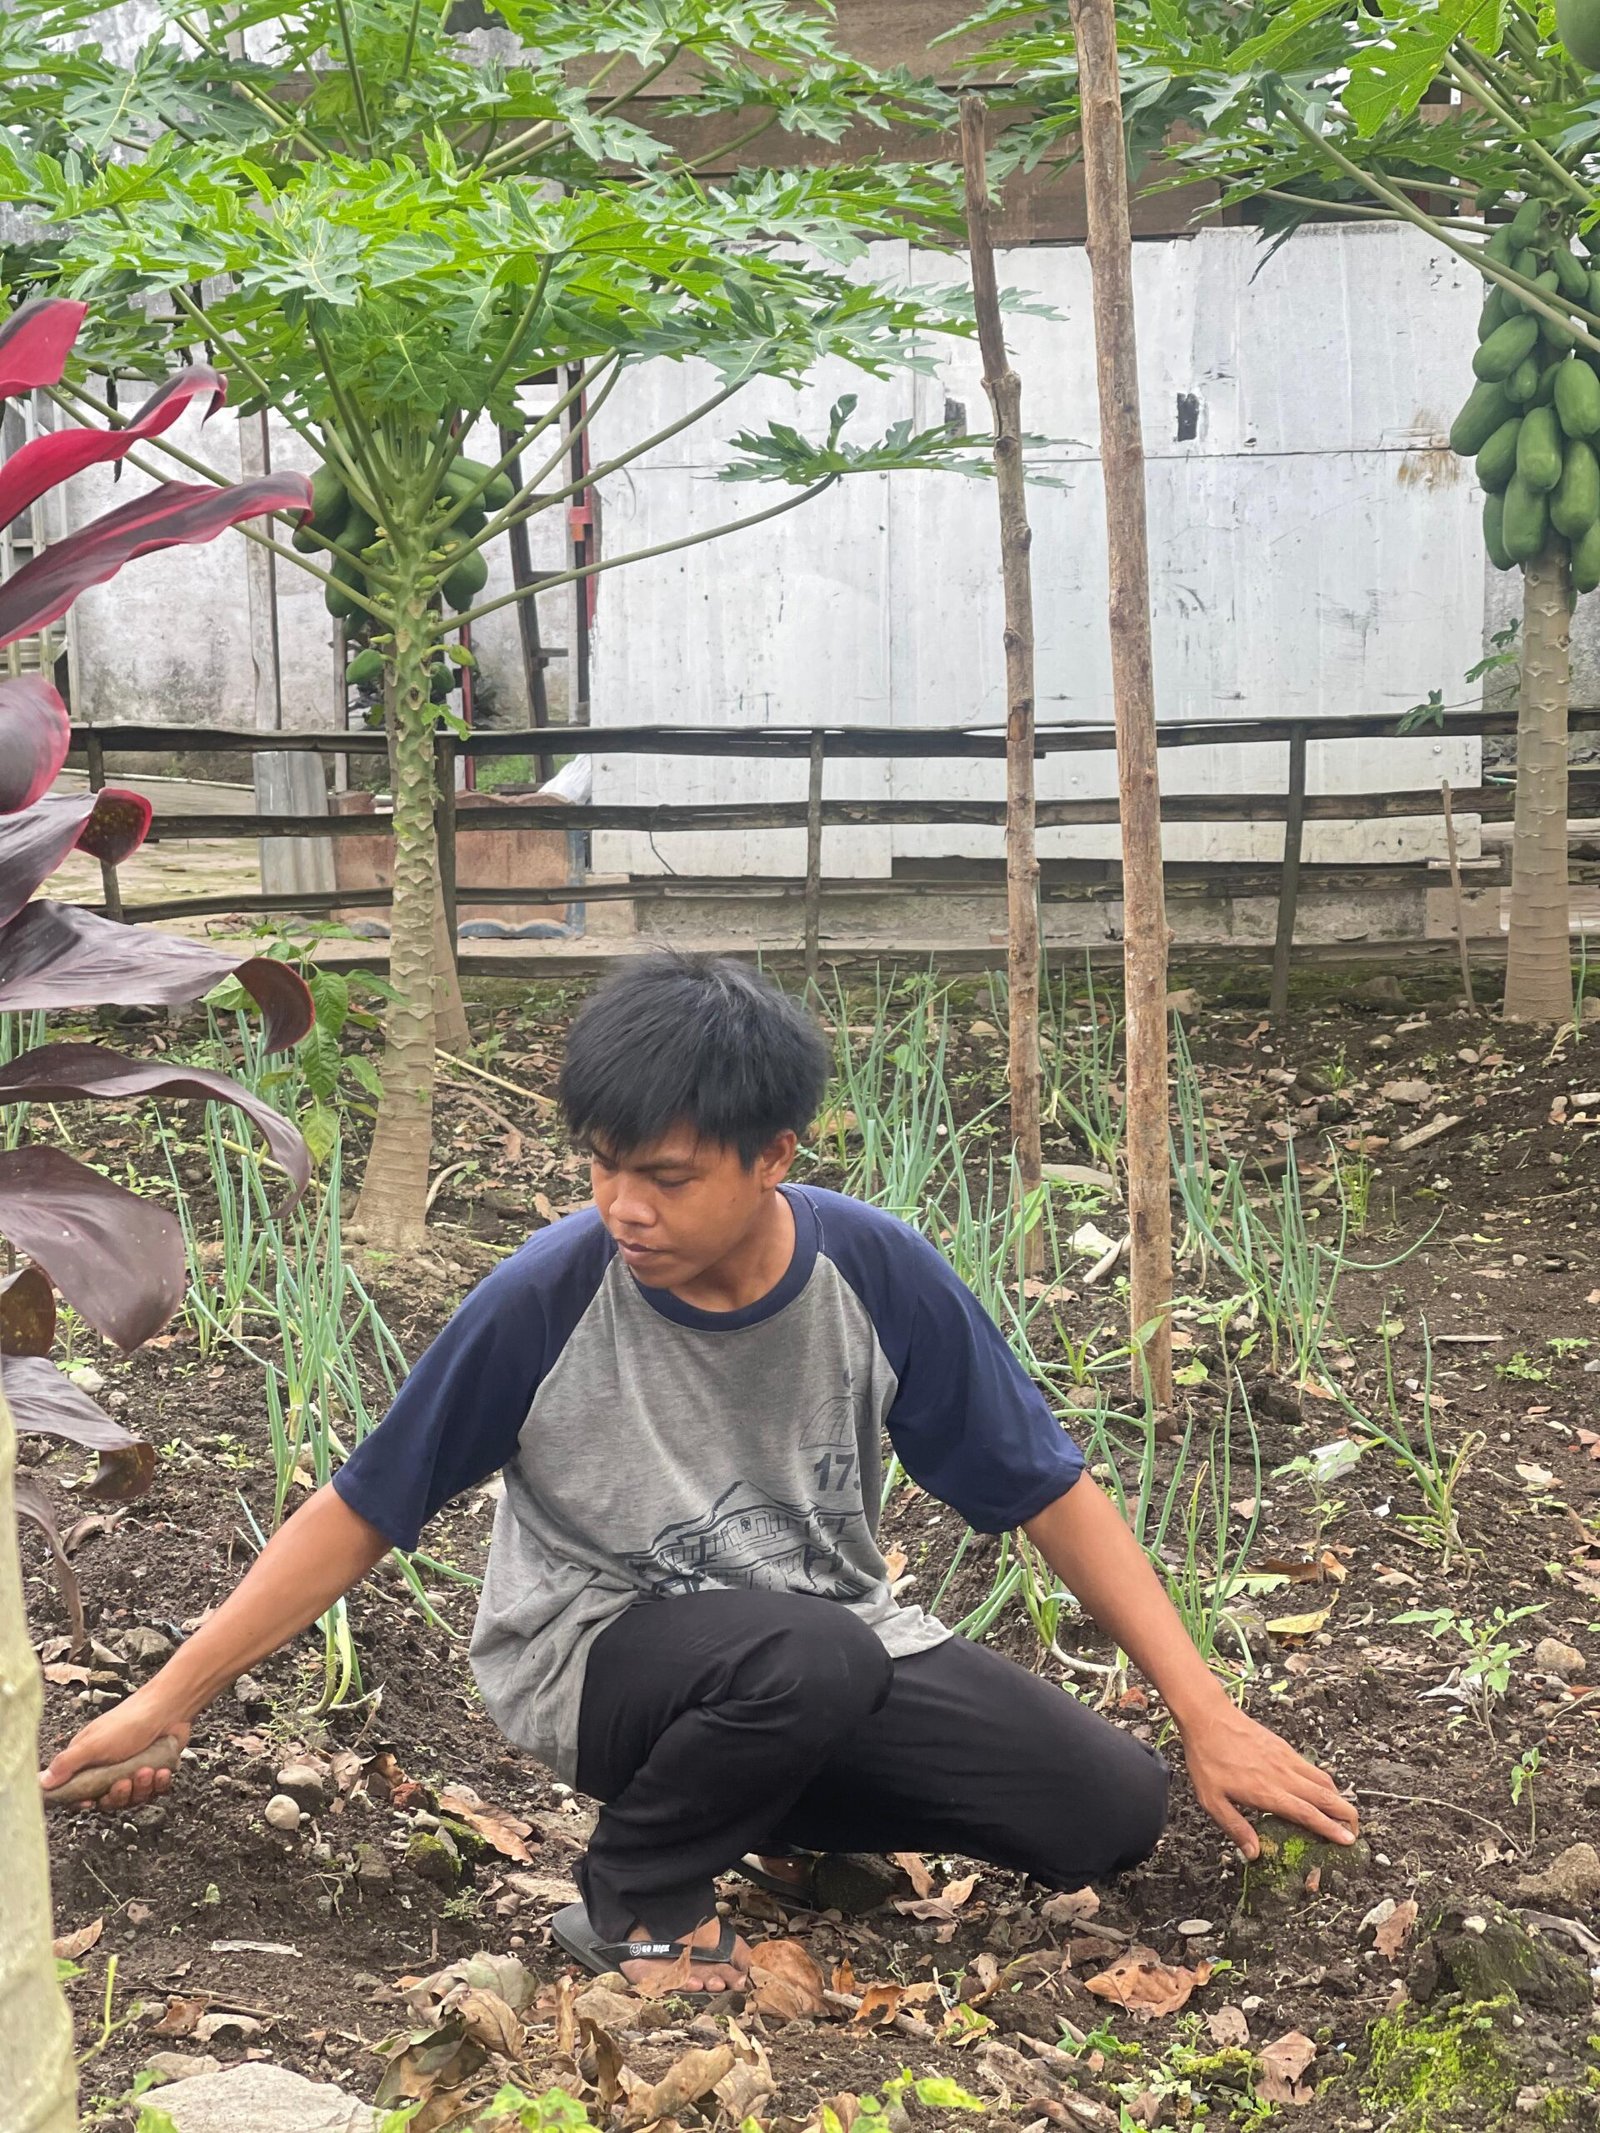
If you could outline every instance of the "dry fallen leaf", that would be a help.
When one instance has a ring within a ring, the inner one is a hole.
[[[1241,2007],[1228,2003],[1214,2010],[1205,2017],[1207,2031],[1212,2041],[1220,2048],[1248,2046],[1249,2030],[1248,2020]]]
[[[1266,1627],[1269,1633],[1275,1636],[1302,1638],[1314,1635],[1324,1627],[1332,1611],[1330,1607],[1318,1611],[1296,1615],[1278,1617],[1268,1621]]]
[[[469,1988],[455,2000],[452,2011],[458,2017],[467,2036],[488,2051],[509,2059],[519,2058],[523,2044],[522,2027],[511,2007],[493,1991]]]
[[[190,1998],[170,1997],[165,2011],[160,2020],[153,2025],[152,2034],[170,2038],[185,2038],[193,2035],[199,2021],[206,2012],[209,2002],[204,1998]]]
[[[885,2026],[893,2022],[905,1996],[905,1988],[892,1984],[882,1983],[868,1986],[861,1996],[861,2005],[852,2018],[857,2023],[870,2026]]]
[[[1041,1907],[1040,1914],[1045,1923],[1059,1931],[1092,1919],[1101,1908],[1101,1900],[1097,1891],[1089,1886],[1075,1891],[1060,1893],[1049,1898]]]
[[[971,1896],[979,1878],[976,1872],[959,1880],[948,1883],[942,1893],[943,1900],[953,1908],[958,1908],[967,1902]]]
[[[1136,1943],[1101,1973],[1085,1981],[1088,1992],[1122,2006],[1141,2021],[1171,2014],[1185,2007],[1194,1990],[1205,1983],[1211,1972],[1211,1965],[1203,1962],[1194,1969],[1164,1963],[1152,1949]]]
[[[889,1855],[892,1863],[904,1871],[911,1882],[915,1895],[920,1898],[932,1897],[934,1890],[934,1878],[922,1856],[914,1852],[897,1852]]]
[[[632,2126],[648,2126],[659,2120],[670,2119],[715,2092],[718,2084],[727,2078],[737,2064],[734,2048],[728,2043],[711,2048],[694,2048],[684,2054],[657,2083],[631,2085],[624,2122]]]
[[[1400,1902],[1387,1898],[1371,1909],[1362,1920],[1362,1926],[1374,1928],[1374,1946],[1379,1954],[1390,1960],[1398,1956],[1410,1937],[1418,1918],[1418,1904],[1411,1898]]]
[[[530,1823],[482,1801],[462,1788],[450,1788],[439,1793],[439,1807],[442,1812],[464,1823],[485,1839],[501,1856],[526,1864],[532,1863],[532,1855],[525,1840],[533,1829]]]
[[[94,1947],[101,1937],[104,1929],[104,1919],[102,1915],[74,1932],[56,1939],[52,1944],[52,1954],[59,1960],[74,1961]]]
[[[1292,2031],[1262,2047],[1259,2055],[1261,2071],[1256,2092],[1264,2102],[1297,2106],[1309,2104],[1315,2095],[1312,2085],[1300,2078],[1315,2060],[1317,2046],[1301,2032]]]
[[[885,1556],[885,1567],[888,1580],[891,1584],[897,1583],[906,1573],[908,1566],[908,1558],[903,1550],[897,1547],[890,1547]]]
[[[818,2019],[826,2013],[823,1973],[804,1945],[793,1939],[761,1942],[752,1951],[750,1971],[756,2010],[780,2020]]]

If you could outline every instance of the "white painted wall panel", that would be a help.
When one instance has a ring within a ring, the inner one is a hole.
[[[1223,230],[1135,249],[1159,716],[1184,719],[1406,709],[1436,686],[1450,699],[1479,651],[1483,606],[1479,497],[1441,438],[1459,398],[1479,298],[1475,276],[1405,228],[1369,225],[1310,230],[1270,258],[1250,231]],[[1004,719],[997,537],[992,491],[954,476],[902,476],[843,490],[773,526],[613,576],[602,594],[594,718],[805,721],[822,715],[912,726]],[[1039,247],[1002,255],[1001,283],[1036,294],[1057,316],[1012,315],[1008,326],[1028,430],[1046,437],[1031,498],[1040,720],[1111,718],[1102,500],[1087,258],[1079,248]],[[1477,744],[1426,740],[1314,748],[1312,790],[1380,790],[1477,781]],[[803,768],[601,758],[597,794],[736,798],[804,792]],[[706,480],[673,487],[651,457],[608,510],[607,549],[647,545],[724,515],[732,490]],[[863,419],[937,421],[954,399],[976,428],[987,418],[975,348],[941,343],[935,374],[863,384]],[[675,470],[710,475],[723,437],[767,412],[819,431],[841,383],[837,375],[802,397],[765,384],[665,449]],[[829,870],[885,868],[893,856],[998,853],[998,832],[905,827],[890,834],[828,833]],[[1283,781],[1284,750],[1169,750],[1163,770],[1173,791],[1269,789]],[[798,838],[750,833],[674,838],[665,850],[681,871],[793,871]],[[687,368],[657,365],[635,374],[606,416],[633,437],[677,419],[696,381]],[[1310,855],[1386,857],[1437,849],[1433,825],[1314,827]],[[999,795],[1000,767],[942,762],[884,765],[894,795]],[[1282,832],[1267,825],[1169,829],[1171,856],[1275,856]],[[1110,793],[1115,779],[1109,754],[1041,764],[1041,795]],[[874,271],[949,281],[950,260],[883,247]],[[1112,853],[1115,831],[1049,831],[1045,853]],[[597,837],[597,864],[654,870],[641,839]],[[830,772],[830,791],[871,794],[881,767],[847,763]],[[1197,397],[1196,435],[1178,441],[1178,395]]]

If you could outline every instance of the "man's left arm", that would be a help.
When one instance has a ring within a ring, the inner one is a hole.
[[[1197,1651],[1158,1576],[1114,1503],[1087,1474],[1023,1526],[1027,1536],[1088,1612],[1157,1687],[1181,1732],[1189,1778],[1203,1807],[1249,1859],[1258,1856],[1260,1841],[1242,1809],[1272,1812],[1332,1841],[1351,1842],[1358,1830],[1357,1814],[1329,1776],[1235,1706]]]

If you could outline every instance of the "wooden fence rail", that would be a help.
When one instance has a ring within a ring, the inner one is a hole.
[[[667,901],[691,897],[801,902],[807,941],[815,941],[823,896],[942,896],[993,889],[993,881],[958,861],[888,878],[829,879],[820,872],[822,830],[900,824],[996,827],[1004,823],[1004,801],[934,798],[855,801],[821,797],[821,767],[828,759],[1004,759],[1006,734],[999,728],[904,729],[849,725],[679,728],[638,724],[440,735],[438,828],[441,885],[454,938],[459,838],[488,830],[679,832],[784,828],[808,833],[805,878],[673,875],[629,881],[469,889],[475,905],[549,904],[553,899]],[[1431,861],[1301,864],[1305,823],[1437,818],[1443,812],[1441,791],[1307,794],[1307,747],[1320,740],[1395,736],[1393,713],[1362,713],[1323,718],[1195,721],[1160,728],[1161,748],[1288,742],[1290,776],[1285,792],[1164,794],[1161,819],[1174,824],[1284,822],[1285,846],[1281,862],[1168,862],[1168,887],[1182,898],[1217,893],[1279,897],[1273,1002],[1282,1012],[1298,896],[1400,886],[1431,879]],[[454,759],[525,755],[536,742],[547,750],[792,759],[809,765],[809,797],[790,801],[579,805],[511,798],[493,808],[456,809]],[[74,726],[71,755],[85,763],[93,787],[116,780],[107,758],[264,752],[261,730],[133,724]],[[385,907],[387,889],[203,895],[126,906],[115,868],[102,868],[106,915],[134,920]],[[149,833],[153,842],[388,835],[387,815],[182,814],[158,811]],[[1121,893],[1121,868],[1114,860],[1047,861],[1042,901],[1115,900]],[[381,731],[272,733],[268,751],[382,757],[387,744]],[[1039,801],[1039,828],[1116,825],[1117,801],[1111,797]],[[1064,723],[1037,729],[1038,755],[1099,752],[1115,747],[1109,724]],[[1515,711],[1448,710],[1420,738],[1513,734]],[[1454,808],[1494,822],[1512,819],[1515,789],[1508,781],[1453,792]],[[1571,773],[1573,814],[1600,815],[1600,769]],[[1573,711],[1573,730],[1600,730],[1600,706]],[[1499,883],[1497,867],[1473,869],[1474,887]]]

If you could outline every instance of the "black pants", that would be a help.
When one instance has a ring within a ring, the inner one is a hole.
[[[1075,1888],[1136,1863],[1151,1851],[1165,1823],[1168,1772],[1159,1756],[1067,1695],[989,1650],[959,1638],[897,1662],[845,1607],[829,1600],[775,1592],[719,1592],[639,1602],[600,1635],[590,1653],[581,1716],[578,1785],[605,1804],[578,1878],[593,1925],[618,1940],[640,1923],[655,1937],[682,1937],[714,1912],[713,1878],[751,1851],[954,1851],[1025,1872],[1055,1888]]]

